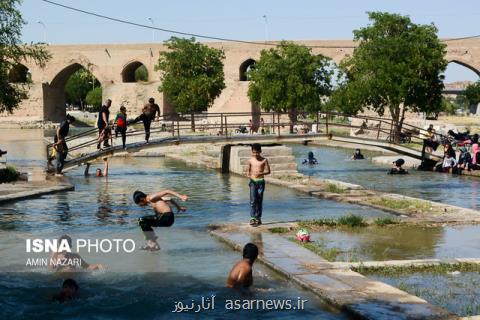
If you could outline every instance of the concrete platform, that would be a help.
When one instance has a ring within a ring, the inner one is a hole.
[[[370,279],[356,272],[338,266],[334,263],[329,262],[305,248],[297,246],[288,240],[277,235],[258,232],[246,225],[241,225],[233,229],[227,229],[217,228],[211,231],[212,235],[236,249],[241,250],[246,243],[253,242],[258,246],[260,251],[259,260],[266,265],[289,278],[293,281],[311,291],[331,304],[344,310],[362,319],[457,319],[458,317],[439,307],[430,304],[424,300],[381,282]]]
[[[20,182],[12,183],[0,184],[0,204],[13,201],[17,201],[53,193],[68,191],[74,191],[74,186],[69,183],[65,181],[58,182],[56,181],[43,181],[41,182]]]

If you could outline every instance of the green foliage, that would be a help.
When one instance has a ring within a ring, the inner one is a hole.
[[[321,109],[325,96],[329,96],[332,89],[331,81],[334,72],[331,68],[330,59],[321,55],[315,55],[305,46],[283,41],[278,47],[267,50],[262,50],[260,59],[249,72],[250,81],[248,95],[252,103],[259,105],[264,111],[290,112],[292,120],[296,120],[296,114],[303,112],[313,112]]]
[[[338,224],[343,226],[354,227],[366,226],[367,225],[364,220],[363,217],[352,214],[350,214],[339,218],[338,220]]]
[[[291,230],[289,228],[283,227],[275,227],[267,229],[272,233],[287,233]]]
[[[337,185],[332,183],[328,183],[326,187],[325,186],[325,191],[328,192],[334,193],[341,194],[346,192],[346,189],[338,186]]]
[[[322,257],[327,260],[332,262],[336,261],[338,256],[342,253],[340,249],[335,247],[329,248],[328,249],[324,243],[319,241],[317,242],[300,242],[295,239],[296,238],[291,238],[290,240],[298,244]]]
[[[374,220],[374,224],[378,226],[384,226],[388,225],[397,224],[399,223],[399,220],[391,217],[386,216],[384,217],[379,217]]]
[[[138,81],[147,82],[148,80],[148,71],[144,65],[142,64],[141,66],[136,69],[134,74],[135,80],[135,82],[140,82]]]
[[[102,88],[99,86],[94,89],[89,91],[86,96],[85,101],[87,105],[91,106],[89,111],[92,112],[99,111],[101,107],[102,103]]]
[[[65,87],[66,101],[67,103],[83,107],[87,94],[96,87],[100,87],[101,86],[99,82],[90,72],[83,68],[81,68],[70,76],[66,83]]]
[[[410,210],[427,212],[431,210],[431,205],[429,201],[417,200],[392,199],[386,198],[375,198],[368,201],[371,204],[396,210],[403,210],[410,211]]]
[[[337,226],[337,221],[333,219],[325,218],[320,218],[322,219],[308,220],[304,221],[300,221],[297,223],[300,228],[306,228],[314,226],[324,226],[333,227]]]
[[[25,45],[21,43],[21,32],[22,26],[27,23],[23,19],[17,7],[21,2],[20,0],[2,0],[0,3],[0,112],[12,112],[27,95],[27,87],[23,85],[9,83],[9,73],[12,68],[23,63],[27,60],[32,61],[42,68],[51,57],[46,49],[44,44],[35,44]]]
[[[455,103],[450,100],[446,98],[442,98],[442,106],[441,111],[445,112],[448,115],[455,115],[458,108],[458,107]]]
[[[480,103],[480,81],[475,82],[477,83],[469,84],[466,88],[465,93],[465,97],[469,105],[474,105]]]
[[[187,39],[183,39],[172,37],[166,43],[168,50],[160,53],[160,57],[158,63],[155,68],[161,71],[161,85],[158,90],[164,93],[177,112],[184,113],[191,113],[205,111],[213,104],[215,98],[219,96],[221,92],[225,87],[223,66],[224,52],[218,49],[212,48],[195,41],[195,38]]]
[[[12,182],[17,180],[20,174],[19,173],[16,169],[17,168],[10,166],[8,166],[5,168],[0,169],[0,183],[5,183]]]
[[[446,46],[437,38],[437,28],[433,25],[420,25],[412,23],[409,17],[395,14],[376,12],[369,12],[369,18],[372,23],[368,26],[354,31],[354,40],[359,42],[351,57],[347,57],[341,64],[341,69],[345,72],[347,80],[334,92],[330,101],[330,108],[336,108],[350,114],[361,112],[365,108],[371,108],[382,116],[386,110],[390,112],[398,133],[401,129],[406,111],[421,112],[432,112],[440,109],[443,86],[441,74],[446,68],[448,62],[444,59]]]

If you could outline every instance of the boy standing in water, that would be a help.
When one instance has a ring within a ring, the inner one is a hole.
[[[250,191],[250,205],[251,209],[250,214],[251,218],[250,221],[250,225],[257,226],[262,224],[261,217],[262,217],[263,201],[263,196],[265,188],[265,183],[264,176],[271,173],[269,164],[267,159],[262,157],[261,154],[262,150],[260,144],[254,143],[251,148],[252,152],[252,156],[248,163],[248,176],[250,179],[249,185]]]
[[[174,200],[164,198],[168,195],[174,196],[184,201],[188,200],[188,195],[182,195],[176,192],[169,190],[165,190],[148,195],[140,191],[134,191],[133,198],[135,203],[141,206],[151,205],[155,213],[154,215],[148,215],[139,219],[139,224],[144,234],[148,244],[141,249],[155,251],[160,249],[160,248],[156,240],[157,238],[152,228],[153,227],[169,227],[173,225],[174,221],[174,215],[172,211],[172,206],[176,207],[178,211],[186,211],[186,208],[178,205]]]
[[[258,256],[258,248],[254,243],[249,243],[244,246],[243,251],[243,259],[235,264],[230,273],[227,280],[227,287],[232,288],[250,287],[253,283],[252,268],[254,262]]]

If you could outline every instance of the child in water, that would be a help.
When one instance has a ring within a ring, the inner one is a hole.
[[[148,195],[140,191],[134,191],[133,198],[135,203],[141,206],[151,205],[155,214],[145,216],[139,219],[139,224],[145,236],[147,243],[142,249],[152,251],[161,250],[156,240],[157,238],[152,228],[153,227],[169,227],[173,225],[174,221],[174,216],[172,206],[174,206],[180,211],[186,211],[186,208],[178,205],[175,201],[165,198],[170,195],[174,196],[184,201],[188,200],[188,195],[182,195],[174,191],[169,190],[165,190]]]
[[[392,174],[408,174],[408,171],[401,167],[405,163],[404,159],[402,159],[400,158],[393,162],[393,165],[389,173]]]
[[[250,221],[250,225],[257,226],[262,224],[261,217],[262,217],[263,201],[263,196],[265,189],[265,181],[264,176],[271,173],[270,167],[267,159],[262,157],[261,154],[262,150],[260,144],[254,143],[251,148],[252,155],[248,163],[247,174],[250,179],[249,185],[250,191],[250,205],[251,209],[250,214],[251,218]]]
[[[365,159],[363,155],[360,150],[361,149],[355,149],[355,151],[354,155],[352,155],[351,159],[354,160],[361,160]]]
[[[227,288],[242,288],[249,287],[253,284],[252,267],[255,261],[258,256],[258,248],[254,243],[249,243],[244,246],[243,251],[243,259],[236,263],[230,272],[227,281]]]
[[[78,291],[79,287],[76,281],[72,279],[67,279],[62,283],[62,288],[60,292],[53,296],[52,300],[55,301],[62,303],[66,301],[69,301],[74,299]]]
[[[303,164],[306,165],[304,164],[314,165],[318,164],[318,162],[316,158],[315,158],[313,153],[311,150],[308,154],[308,158],[303,160],[302,164]]]

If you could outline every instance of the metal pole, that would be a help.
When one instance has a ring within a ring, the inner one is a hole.
[[[172,117],[172,136],[175,136],[175,123]]]
[[[223,135],[223,128],[224,130],[223,125],[223,114],[222,112],[220,118],[221,116],[221,126],[220,131]]]
[[[180,137],[180,127],[178,117],[177,120],[177,136]]]
[[[328,119],[328,115],[326,115],[326,133],[328,136],[329,132]]]
[[[281,133],[280,122],[280,113],[278,113],[278,118],[277,116],[278,124],[278,135],[279,137]]]
[[[225,136],[228,137],[228,127],[227,120],[227,116],[225,116]]]

